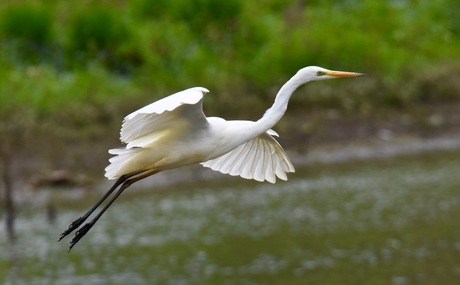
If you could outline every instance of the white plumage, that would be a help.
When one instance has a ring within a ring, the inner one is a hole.
[[[171,95],[146,106],[126,116],[123,122],[120,134],[120,140],[128,145],[124,148],[111,150],[108,152],[117,156],[110,159],[110,164],[106,169],[106,177],[113,179],[141,171],[155,170],[159,171],[175,168],[186,165],[200,163],[204,166],[223,173],[259,181],[268,181],[275,184],[277,177],[283,180],[287,179],[286,173],[294,172],[294,168],[283,149],[273,137],[274,133],[270,128],[275,125],[285,112],[290,96],[297,87],[309,81],[340,77],[358,76],[362,74],[332,71],[315,66],[302,69],[287,82],[277,94],[274,105],[268,110],[261,119],[255,122],[249,121],[227,121],[221,118],[208,118],[204,115],[202,105],[204,95],[209,92],[206,88],[200,87],[191,88]]]
[[[85,235],[120,194],[133,183],[161,171],[192,164],[200,164],[213,170],[244,178],[275,183],[276,177],[287,181],[287,173],[294,172],[294,168],[283,149],[273,137],[277,135],[271,128],[279,121],[286,111],[290,96],[299,86],[310,81],[341,77],[351,77],[363,75],[359,73],[333,71],[314,66],[300,69],[279,91],[271,108],[267,110],[262,118],[257,121],[228,121],[215,117],[206,118],[203,112],[202,103],[204,95],[209,92],[205,87],[195,87],[171,95],[144,107],[126,116],[121,127],[120,138],[127,145],[122,148],[112,149],[108,152],[114,155],[106,169],[105,177],[117,180],[111,189],[83,216],[73,222],[65,232],[61,235],[61,239],[79,227],[71,244],[71,248]],[[117,187],[120,187],[114,196],[92,221],[79,228],[83,223]]]
[[[216,171],[234,176],[239,176],[246,179],[253,179],[261,182],[266,180],[271,183],[276,183],[276,177],[283,180],[287,180],[287,173],[294,172],[294,168],[292,164],[284,151],[277,141],[272,136],[275,132],[267,132],[247,142],[240,145],[233,150],[223,155],[200,164],[204,166]]]
[[[272,129],[246,142],[240,139],[238,144],[225,138],[225,129],[230,133],[234,130],[240,133],[241,129],[234,127],[254,124],[254,122],[244,121],[226,121],[220,118],[206,118],[202,110],[202,101],[205,94],[210,91],[201,87],[195,87],[174,94],[148,105],[126,116],[120,132],[120,141],[127,143],[125,148],[110,149],[108,153],[116,155],[109,160],[110,164],[106,169],[106,176],[110,179],[115,179],[126,173],[134,172],[139,169],[151,169],[153,160],[145,161],[143,166],[138,162],[147,155],[151,156],[153,153],[162,154],[155,159],[161,161],[175,155],[169,155],[167,151],[177,151],[177,147],[172,150],[173,140],[184,144],[190,137],[199,136],[207,137],[207,141],[200,157],[211,159],[200,164],[222,173],[260,181],[268,181],[275,184],[277,177],[283,180],[287,180],[286,172],[294,172],[294,168],[282,148],[272,136],[278,136]],[[201,161],[185,162],[189,160],[182,160],[175,163],[183,164],[200,163]],[[165,165],[156,165],[158,169],[164,170],[170,167]],[[202,145],[197,141],[192,149]],[[208,143],[213,142],[214,147]]]
[[[126,116],[122,125],[120,133],[120,141],[127,143],[155,132],[159,130],[167,128],[176,124],[178,119],[182,117],[188,120],[192,119],[196,119],[193,123],[196,127],[200,124],[205,124],[206,122],[202,109],[202,103],[203,95],[209,92],[206,88],[198,87],[187,89],[164,98],[150,104]]]

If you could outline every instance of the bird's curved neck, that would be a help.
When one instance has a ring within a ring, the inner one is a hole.
[[[256,122],[256,128],[259,130],[260,134],[266,131],[271,128],[281,119],[285,112],[287,108],[289,99],[295,90],[300,86],[306,82],[301,77],[296,74],[288,81],[283,85],[277,94],[274,103],[265,113],[261,119]]]

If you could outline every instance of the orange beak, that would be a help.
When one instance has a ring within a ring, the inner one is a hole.
[[[353,72],[335,71],[329,71],[325,73],[327,75],[335,77],[354,77],[363,76],[366,74]]]

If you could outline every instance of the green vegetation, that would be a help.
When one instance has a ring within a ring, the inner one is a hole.
[[[8,247],[4,239],[0,238],[0,247],[4,249],[0,255],[0,282],[7,284],[264,284],[338,284],[363,285],[391,284],[450,285],[459,284],[460,248],[460,195],[459,164],[460,154],[458,150],[372,161],[350,162],[333,165],[317,165],[298,170],[287,182],[270,185],[231,177],[219,182],[186,183],[152,191],[131,191],[124,194],[99,222],[97,226],[68,254],[67,249],[69,238],[57,244],[58,234],[95,201],[99,195],[83,195],[80,204],[59,199],[56,191],[53,196],[59,214],[55,224],[48,224],[44,209],[37,204],[37,197],[30,201],[32,205],[19,216],[18,242],[15,248]]]
[[[144,102],[190,86],[202,85],[212,89],[213,95],[207,103],[208,110],[237,114],[253,110],[259,112],[272,100],[274,91],[299,68],[308,65],[320,65],[328,68],[362,71],[370,74],[364,87],[357,82],[335,83],[350,87],[347,91],[361,94],[378,93],[377,100],[368,96],[356,96],[354,106],[369,105],[371,109],[381,106],[392,108],[426,100],[424,85],[433,76],[447,75],[448,87],[445,94],[437,94],[438,101],[459,101],[457,79],[459,72],[458,52],[460,48],[459,3],[451,0],[423,1],[309,1],[306,5],[298,1],[266,1],[258,2],[235,0],[221,2],[212,0],[172,1],[137,0],[133,1],[37,1],[31,2],[3,1],[0,7],[0,38],[3,43],[0,48],[0,107],[3,111],[12,107],[30,108],[32,112],[55,114],[60,113],[69,105],[93,105],[93,97],[109,99],[124,113],[127,100],[132,100],[134,95],[142,97]],[[326,92],[326,99],[300,99],[296,102],[313,108],[319,106],[342,110],[343,106],[339,95],[335,90]],[[234,102],[234,94],[240,94],[241,105],[228,108],[228,102]],[[79,89],[86,86],[97,86],[95,90]],[[116,88],[123,81],[126,88]]]
[[[176,91],[196,85],[205,86],[212,91],[205,101],[206,114],[250,118],[260,115],[271,102],[278,88],[299,68],[309,65],[369,73],[367,78],[308,85],[308,96],[293,96],[289,114],[293,116],[280,123],[286,146],[308,148],[313,133],[319,145],[328,139],[338,141],[368,133],[407,133],[411,126],[420,127],[424,136],[444,124],[458,132],[458,107],[460,103],[460,3],[456,0],[375,1],[371,0],[262,1],[164,0],[69,1],[47,0],[22,1],[4,0],[0,4],[0,154],[2,170],[9,169],[15,185],[24,184],[32,174],[53,169],[77,169],[99,179],[107,162],[106,148],[117,145],[116,133],[124,115],[140,106]],[[386,284],[459,284],[459,153],[453,151],[449,153],[390,159],[384,161],[321,166],[297,172],[288,183],[272,185],[260,184],[230,178],[232,189],[208,182],[195,187],[190,183],[180,191],[162,191],[124,196],[91,233],[68,255],[65,243],[55,244],[58,235],[84,208],[73,211],[60,209],[57,224],[47,227],[45,214],[35,207],[40,195],[33,193],[34,205],[20,204],[17,226],[18,247],[10,247],[0,236],[0,280],[7,284]],[[364,126],[355,118],[360,116],[375,119]],[[85,196],[78,207],[97,198]],[[311,111],[307,121],[297,119],[307,111]],[[430,105],[438,105],[435,113],[430,111]],[[63,199],[62,204],[75,204]]]

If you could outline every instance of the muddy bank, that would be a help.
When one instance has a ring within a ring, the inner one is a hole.
[[[460,149],[460,104],[456,105],[430,106],[417,106],[411,109],[396,111],[384,111],[371,114],[342,114],[332,110],[315,112],[307,114],[289,112],[275,128],[280,135],[279,140],[296,166],[300,166],[313,163],[333,163],[356,159],[384,158],[384,157],[432,151]],[[78,129],[57,133],[38,132],[34,137],[15,145],[11,167],[15,189],[30,188],[34,178],[38,176],[46,176],[56,171],[65,171],[68,177],[76,176],[82,178],[76,180],[86,182],[79,188],[96,189],[105,189],[111,182],[104,179],[103,172],[109,157],[107,149],[120,145],[118,138],[119,122],[113,122],[108,126],[93,126],[91,132],[85,132]],[[221,178],[225,176],[197,166],[156,175],[155,184],[160,185],[183,181]],[[152,185],[150,180],[138,185],[147,186]]]

